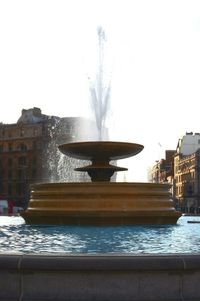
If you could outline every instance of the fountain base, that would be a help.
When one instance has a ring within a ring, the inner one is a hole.
[[[28,209],[21,213],[27,224],[38,224],[99,225],[120,225],[143,224],[175,224],[182,213],[176,211],[171,200],[169,191],[170,185],[166,184],[140,183],[118,183],[96,182],[90,183],[59,183],[37,184],[32,186],[31,195]]]

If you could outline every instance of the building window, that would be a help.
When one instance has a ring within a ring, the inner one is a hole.
[[[0,133],[0,136],[3,137],[4,137],[5,131],[4,133],[4,129],[2,129]]]
[[[11,196],[12,194],[12,183],[8,183],[8,195]]]
[[[18,178],[21,179],[22,177],[22,170],[20,168],[18,171]]]
[[[1,181],[0,182],[0,192],[2,195],[3,191],[3,185]]]
[[[42,149],[42,143],[41,142],[37,142],[37,149]]]
[[[19,157],[18,162],[19,166],[25,166],[27,162],[26,157],[22,156],[23,157]]]
[[[12,158],[9,158],[8,161],[8,166],[11,167],[12,167],[13,162]]]
[[[22,142],[19,146],[19,149],[22,151],[27,151],[27,146],[23,143]]]
[[[35,151],[37,148],[37,142],[35,141],[34,140],[32,146]]]
[[[12,178],[12,170],[8,170],[8,179],[11,180]]]
[[[8,145],[8,150],[11,151],[13,150],[12,145],[10,142]]]
[[[20,134],[21,137],[23,137],[25,132],[23,129],[21,129]]]
[[[36,166],[37,162],[37,158],[35,157],[33,157],[32,160],[32,165],[35,166]]]
[[[17,195],[19,196],[23,195],[23,184],[19,183],[17,183],[16,188]]]
[[[3,170],[1,166],[0,167],[0,179],[4,178],[3,177]],[[1,181],[0,180],[0,182],[1,182]]]
[[[33,179],[36,178],[37,173],[35,168],[34,170],[33,168],[32,173],[32,177]]]

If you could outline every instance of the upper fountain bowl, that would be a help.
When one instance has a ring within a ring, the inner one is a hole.
[[[91,160],[98,161],[104,159],[109,160],[107,161],[113,160],[124,159],[133,156],[137,154],[143,150],[144,146],[139,144],[124,142],[102,141],[88,141],[86,142],[80,142],[70,143],[64,144],[59,146],[59,150],[64,154],[71,157],[84,160]]]
[[[123,142],[99,141],[90,141],[86,142],[80,142],[70,143],[64,144],[59,146],[59,150],[64,154],[71,157],[78,159],[87,160],[91,160],[93,164],[83,167],[75,168],[75,170],[80,171],[87,172],[93,182],[100,181],[110,181],[111,178],[114,172],[127,170],[127,168],[117,166],[109,164],[110,160],[115,160],[127,158],[135,155],[139,153],[143,149],[143,145],[133,143]]]

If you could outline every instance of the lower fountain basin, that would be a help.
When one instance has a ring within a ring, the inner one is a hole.
[[[170,185],[166,184],[138,183],[119,183],[97,182],[91,183],[57,183],[37,184],[32,186],[30,200],[28,209],[21,213],[27,224],[54,224],[89,225],[120,225],[143,224],[175,224],[182,213],[176,211],[173,205],[169,191]]]

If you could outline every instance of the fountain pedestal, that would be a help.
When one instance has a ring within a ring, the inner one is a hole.
[[[167,184],[139,183],[131,183],[109,182],[110,178],[114,171],[125,169],[117,166],[110,165],[108,161],[125,158],[136,154],[142,150],[143,146],[137,144],[112,142],[87,142],[83,143],[74,143],[62,145],[58,148],[65,154],[77,158],[92,160],[92,165],[77,169],[80,171],[87,171],[91,177],[93,182],[81,183],[55,183],[37,184],[32,186],[30,200],[28,209],[22,213],[22,216],[28,224],[65,224],[88,225],[119,225],[142,224],[175,224],[181,214],[175,210],[169,191],[171,185]]]

